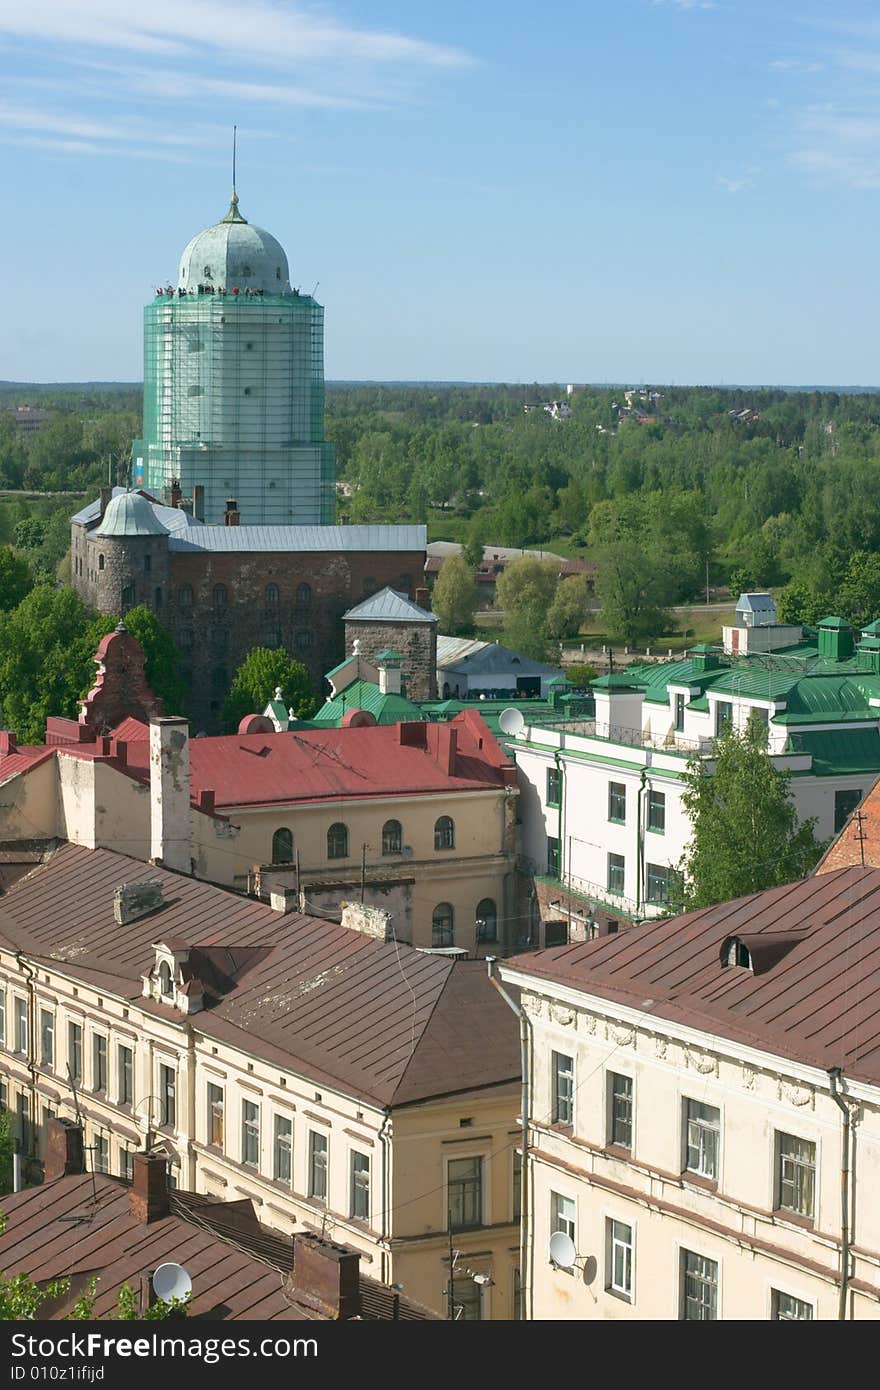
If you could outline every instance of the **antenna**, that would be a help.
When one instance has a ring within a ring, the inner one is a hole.
[[[512,707],[502,710],[498,721],[501,731],[506,734],[515,736],[521,732],[525,726],[525,720],[521,711]]]
[[[549,1258],[552,1264],[565,1269],[571,1269],[574,1265],[577,1258],[576,1246],[570,1236],[565,1231],[556,1231],[551,1235],[549,1243]]]
[[[232,190],[234,195],[236,191],[236,168],[237,126],[233,125],[233,144],[232,167]]]
[[[187,1270],[180,1264],[173,1262],[167,1262],[160,1265],[154,1270],[151,1281],[153,1290],[157,1298],[165,1302],[169,1302],[175,1299],[185,1299],[192,1289],[192,1280]]]

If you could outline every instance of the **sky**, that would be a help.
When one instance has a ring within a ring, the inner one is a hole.
[[[0,253],[7,280],[0,304],[0,380],[139,380],[142,375],[142,306],[171,278],[189,237],[225,215],[230,191],[232,126],[238,125],[238,190],[243,216],[277,236],[288,252],[293,282],[324,303],[327,379],[880,385],[876,256],[880,199],[880,7],[875,0],[438,0],[332,0],[315,5],[263,0],[0,0]]]

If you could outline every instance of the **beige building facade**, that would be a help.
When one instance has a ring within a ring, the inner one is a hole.
[[[814,880],[606,939],[500,963],[502,978],[521,989],[531,1053],[525,1318],[617,1320],[874,1320],[880,1317],[880,1211],[872,1198],[880,1162],[880,1076],[874,1067],[865,1002],[871,995],[870,946],[880,942],[880,873],[850,869],[817,891]]]

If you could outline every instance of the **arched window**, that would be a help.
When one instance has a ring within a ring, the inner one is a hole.
[[[172,994],[173,988],[171,970],[167,961],[161,961],[158,972],[160,991],[163,996],[168,996]]]
[[[497,940],[497,908],[494,900],[486,898],[480,901],[476,910],[476,940],[482,942],[492,942]]]
[[[306,608],[310,605],[312,597],[312,590],[308,583],[302,583],[297,586],[295,597],[295,604],[296,608]]]
[[[333,823],[327,833],[327,854],[330,859],[348,857],[349,850],[348,845],[348,827],[343,823]]]
[[[101,553],[98,558],[98,567],[99,571],[103,571],[105,566],[105,556]]]
[[[313,635],[310,630],[304,629],[297,633],[295,639],[295,645],[301,650],[306,649],[311,647],[313,639]]]
[[[280,828],[273,833],[272,846],[272,864],[285,864],[293,862],[294,852],[292,831],[288,828]]]
[[[265,586],[264,598],[266,606],[271,607],[277,607],[279,600],[279,589],[273,582]]]
[[[193,606],[193,590],[190,584],[183,584],[178,591],[178,602],[180,606],[185,607]]]
[[[435,850],[455,849],[455,831],[453,819],[447,816],[442,816],[435,821],[434,834],[434,840]]]
[[[157,586],[155,589],[154,602],[155,609],[160,609],[162,606],[162,588]]]
[[[384,824],[382,832],[382,855],[391,855],[400,854],[402,850],[402,827],[400,822],[392,819]]]
[[[432,918],[432,947],[437,948],[450,947],[454,945],[454,912],[452,906],[445,902],[437,905],[434,910]]]
[[[123,611],[124,611],[134,606],[135,598],[134,585],[128,585],[122,588],[121,600]]]
[[[213,608],[216,610],[222,610],[226,608],[227,604],[227,591],[226,586],[222,584],[214,586],[212,597]]]

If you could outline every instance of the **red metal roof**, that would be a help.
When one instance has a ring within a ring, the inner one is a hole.
[[[524,974],[558,982],[650,1015],[667,1018],[826,1070],[838,1066],[854,1079],[880,1084],[880,869],[847,868],[675,918],[632,927],[619,934],[578,945],[552,948],[511,959],[506,965]],[[721,964],[720,950],[727,937],[772,937],[760,970]],[[791,934],[792,948],[780,952],[780,937]]]
[[[263,904],[194,879],[108,851],[65,845],[0,898],[0,944],[23,951],[46,966],[62,965],[64,973],[126,998],[140,998],[143,976],[155,966],[153,943],[176,939],[198,948],[193,964],[210,963],[215,990],[207,1008],[188,1017],[192,1029],[384,1106],[513,1081],[520,1071],[516,1020],[488,982],[484,962],[460,962],[379,941],[332,922],[295,913],[281,914]],[[165,905],[121,928],[114,919],[113,898],[119,884],[159,880]],[[161,1012],[168,1006],[143,1001],[143,1007]]]

